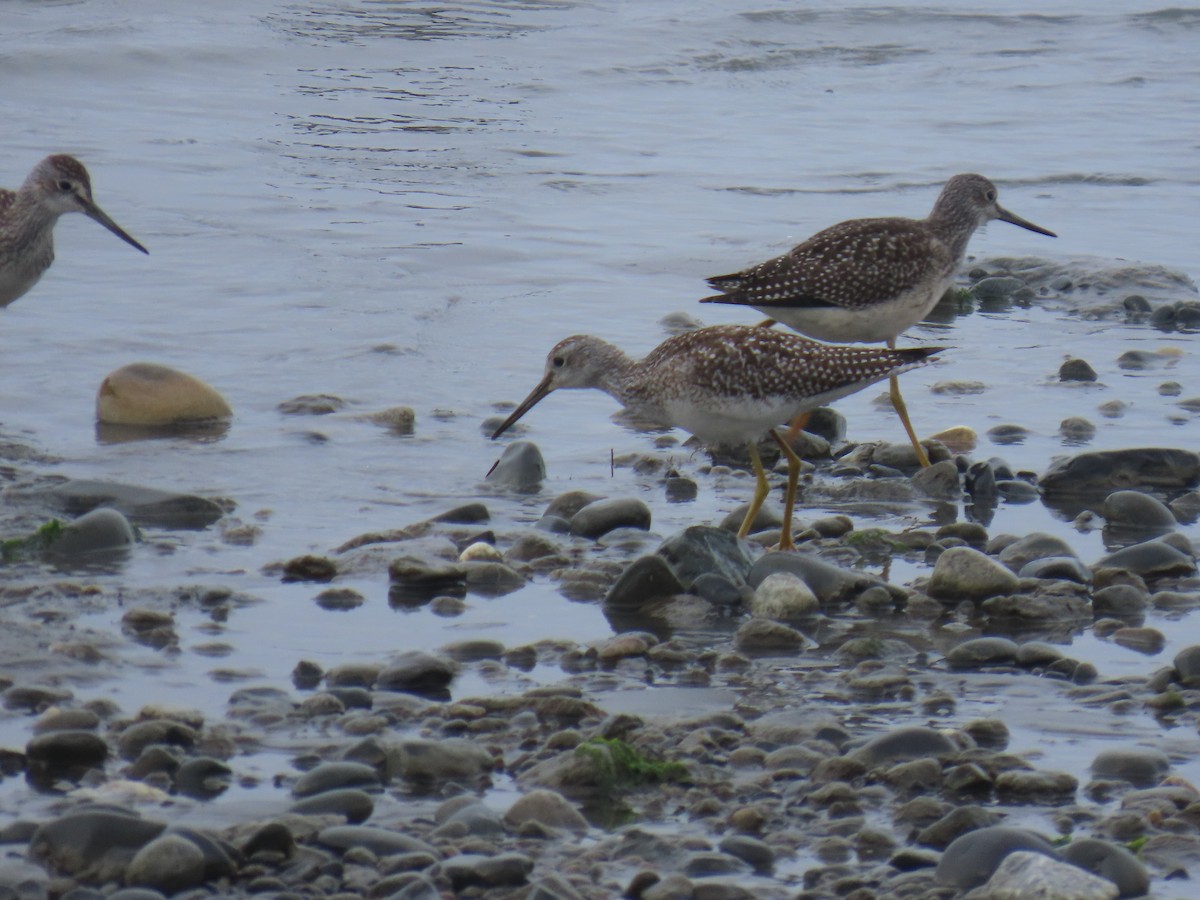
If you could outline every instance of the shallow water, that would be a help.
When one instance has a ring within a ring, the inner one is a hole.
[[[0,314],[0,430],[58,459],[33,471],[123,481],[233,499],[237,518],[264,528],[253,547],[226,545],[215,531],[156,533],[103,588],[223,583],[265,600],[236,612],[222,635],[236,650],[217,662],[190,649],[210,639],[202,616],[181,616],[183,655],[166,662],[147,649],[111,693],[130,712],[143,701],[143,676],[184,705],[219,714],[232,686],[208,674],[220,666],[283,687],[301,657],[329,665],[483,634],[513,645],[548,637],[594,640],[611,631],[596,607],[566,601],[544,581],[501,599],[476,598],[458,619],[390,609],[382,578],[347,582],[369,598],[361,609],[338,615],[315,607],[313,585],[282,585],[262,567],[305,552],[324,553],[356,534],[405,525],[482,498],[498,524],[535,518],[549,498],[572,487],[649,502],[656,536],[721,517],[749,493],[745,479],[701,480],[696,502],[670,505],[653,477],[608,467],[610,452],[650,452],[653,439],[610,422],[614,403],[602,395],[554,395],[526,418],[550,471],[539,496],[498,494],[482,478],[501,450],[479,428],[498,402],[520,399],[540,376],[544,351],[565,334],[592,331],[640,353],[662,339],[661,317],[678,310],[711,322],[755,321],[735,308],[697,307],[706,276],[758,261],[841,219],[870,215],[924,215],[949,174],[979,170],[999,183],[1006,207],[1060,234],[1055,241],[996,222],[972,241],[972,254],[1143,261],[1195,272],[1194,215],[1200,201],[1194,154],[1200,12],[1140,2],[1017,4],[766,7],[748,2],[323,3],[318,6],[157,3],[151,11],[98,1],[6,3],[0,45],[0,117],[6,123],[0,181],[14,187],[46,152],[74,152],[90,167],[99,204],[152,252],[144,258],[78,215],[58,225],[58,261],[33,292]],[[920,431],[967,423],[981,433],[979,453],[1039,472],[1064,448],[1056,433],[1061,418],[1083,414],[1098,425],[1094,449],[1153,444],[1195,447],[1200,426],[1156,390],[1167,378],[1200,395],[1193,338],[1036,307],[965,315],[914,329],[903,340],[952,346],[939,365],[904,376],[905,392]],[[92,425],[94,393],[106,373],[137,359],[166,363],[208,380],[232,402],[237,418],[221,440],[98,443]],[[1167,626],[1168,650],[1151,659],[1085,635],[1069,650],[1109,674],[1147,674],[1200,636],[1187,618]],[[991,532],[1055,531],[1091,562],[1104,551],[1099,533],[1082,535],[1042,505],[1000,506]],[[840,403],[854,439],[900,439],[899,424],[865,392]],[[351,411],[317,420],[281,416],[275,405],[298,394],[324,392],[351,399]],[[400,438],[353,416],[402,403],[417,410],[416,434]],[[1164,369],[1130,374],[1115,364],[1127,348],[1178,350]],[[1085,356],[1101,374],[1098,386],[1060,386],[1055,375],[1065,355]],[[1020,446],[991,445],[982,434],[1008,421],[1033,430]],[[982,395],[932,394],[930,385],[958,379],[985,382]],[[83,624],[115,630],[121,608],[86,616]],[[1103,419],[1095,407],[1114,398],[1130,404],[1123,418]],[[686,474],[706,461],[679,449],[671,455]],[[890,574],[901,584],[925,570],[903,563]],[[467,679],[455,693],[505,688]],[[1077,772],[1088,752],[1062,764]]]

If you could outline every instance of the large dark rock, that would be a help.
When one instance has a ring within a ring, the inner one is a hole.
[[[438,860],[441,856],[440,852],[430,844],[394,829],[362,825],[337,825],[323,830],[317,836],[317,842],[336,851],[344,851],[354,848],[364,848],[380,856],[410,853],[420,853],[427,854]]]
[[[1058,859],[1058,854],[1051,843],[1032,831],[1006,826],[993,826],[979,829],[960,836],[947,847],[937,866],[937,880],[941,883],[968,890],[987,881],[1010,853],[1023,850],[1040,853]]]
[[[1072,839],[1062,850],[1063,859],[1115,884],[1118,888],[1120,897],[1141,897],[1148,892],[1150,884],[1149,874],[1145,866],[1126,847],[1106,841],[1087,837]]]
[[[1107,494],[1120,489],[1147,489],[1180,490],[1193,486],[1200,480],[1200,454],[1188,450],[1161,448],[1141,448],[1120,450],[1088,452],[1055,461],[1039,480],[1039,487],[1048,499],[1070,495]]]
[[[137,540],[128,519],[118,510],[105,507],[93,510],[64,526],[56,538],[46,543],[45,550],[49,555],[59,558],[77,558],[99,553],[123,553],[131,549]]]
[[[472,781],[490,773],[496,764],[494,758],[482,745],[466,739],[456,738],[437,740],[411,738],[390,744],[386,747],[386,760],[387,772],[413,782],[434,782],[454,779]]]
[[[1108,568],[1122,569],[1135,573],[1148,581],[1152,579],[1178,575],[1189,575],[1196,571],[1195,562],[1190,556],[1164,541],[1152,540],[1126,547],[1104,557],[1096,563],[1095,569]]]
[[[418,650],[402,652],[378,674],[376,689],[412,693],[425,696],[443,694],[459,670],[452,661]]]
[[[841,568],[807,553],[780,553],[763,554],[753,565],[745,579],[753,587],[757,587],[768,575],[781,571],[790,572],[806,583],[824,607],[829,605],[850,602],[867,589],[879,585],[887,590],[888,586],[880,577],[868,573]]]
[[[66,481],[52,486],[23,491],[16,495],[25,500],[41,501],[69,516],[81,516],[99,507],[108,507],[119,511],[134,523],[164,528],[187,529],[206,528],[225,514],[223,508],[212,500],[192,495],[133,485],[80,479]]]
[[[598,500],[582,507],[570,520],[570,530],[572,534],[593,539],[598,538],[618,528],[629,527],[648,530],[651,523],[651,511],[644,502],[636,498],[614,498],[605,500]]]
[[[84,882],[99,883],[122,880],[127,867],[139,850],[161,834],[166,827],[163,823],[145,820],[130,814],[96,810],[68,814],[39,826],[29,842],[28,858],[44,866],[53,873],[67,875]]]
[[[697,578],[706,574],[718,574],[734,585],[745,584],[754,559],[752,547],[724,529],[708,526],[693,526],[666,539],[655,552],[669,563],[679,581],[689,589]]]
[[[869,767],[877,767],[885,764],[907,760],[944,757],[958,753],[960,748],[940,731],[923,726],[906,726],[874,738],[854,751],[853,756]]]
[[[335,761],[324,763],[304,773],[296,779],[292,787],[292,795],[298,799],[307,798],[334,791],[344,791],[350,789],[379,789],[382,785],[380,775],[373,767],[357,762]]]
[[[605,596],[603,603],[605,608],[614,612],[633,613],[643,610],[647,603],[685,592],[684,588],[667,561],[657,554],[639,558],[628,566]]]

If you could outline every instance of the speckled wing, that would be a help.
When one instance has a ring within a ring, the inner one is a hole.
[[[866,308],[941,277],[954,266],[943,246],[931,237],[921,222],[900,217],[852,220],[821,231],[787,253],[739,273],[709,278],[708,285],[724,293],[704,298],[700,302],[732,303],[760,308]]]
[[[924,363],[942,348],[915,348],[895,350],[856,346],[828,345],[792,334],[765,328],[742,326],[714,326],[681,334],[662,343],[644,359],[638,391],[654,396],[661,403],[680,399],[727,398],[741,401],[778,399],[802,405],[819,405]]]

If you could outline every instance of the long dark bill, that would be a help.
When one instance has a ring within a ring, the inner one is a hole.
[[[518,406],[513,412],[496,430],[492,435],[492,439],[496,439],[514,424],[534,406],[548,395],[553,389],[551,385],[552,374],[548,374]]]
[[[148,255],[148,250],[136,240],[126,232],[95,204],[85,200],[83,212],[90,218],[102,225],[124,241]]]
[[[999,213],[998,218],[1002,221],[1010,223],[1031,231],[1037,233],[1052,237],[1057,237],[1057,234],[1032,223],[1001,207],[997,208]]]

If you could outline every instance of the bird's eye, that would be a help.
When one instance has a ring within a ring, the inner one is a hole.
[[[69,192],[72,190],[73,186],[71,182],[66,180],[62,180],[58,182],[58,187],[61,191],[65,192]]]
[[[551,361],[553,366],[556,368],[562,368],[565,364],[565,358],[562,356],[555,356]]]
[[[985,197],[988,202],[995,202],[996,198],[996,192],[993,190],[989,190],[985,192]]]

